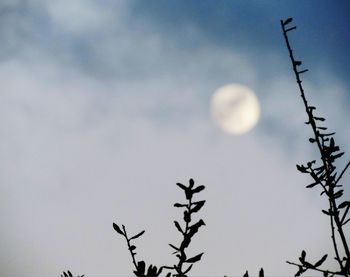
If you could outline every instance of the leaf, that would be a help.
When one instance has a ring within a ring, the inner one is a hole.
[[[247,270],[243,276],[244,277],[249,277],[248,271]]]
[[[311,188],[317,185],[318,183],[319,182],[314,182],[314,183],[307,185],[306,188]]]
[[[135,245],[131,245],[129,249],[131,251],[135,250],[136,248],[136,246]]]
[[[193,237],[194,234],[198,232],[199,227],[203,226],[204,225],[205,225],[204,221],[202,219],[200,220],[196,223],[189,227],[190,229],[188,233],[189,238],[190,237]]]
[[[325,118],[321,117],[314,117],[315,120],[321,121],[325,121]],[[323,127],[318,127],[321,128]]]
[[[158,276],[156,275],[157,271],[157,270],[156,266],[153,266],[152,263],[148,268],[146,277],[147,276]]]
[[[300,61],[295,61],[292,63],[296,66],[299,66],[303,63]]]
[[[181,189],[186,190],[187,188],[187,187],[180,183],[176,183],[176,185],[180,187]]]
[[[201,201],[196,202],[195,207],[191,209],[191,212],[194,213],[199,211],[203,206],[205,204],[205,200]]]
[[[194,180],[191,178],[189,181],[189,186],[191,189],[194,185]]]
[[[68,270],[67,272],[69,277],[73,277],[72,273]]]
[[[307,168],[305,166],[301,165],[297,165],[299,164],[296,165],[297,169],[298,170],[303,173],[308,173]]]
[[[199,186],[191,191],[194,193],[197,193],[205,189],[205,186],[201,185],[202,186]]]
[[[180,249],[175,246],[171,244],[168,245],[177,251],[180,251],[178,250]]]
[[[293,18],[291,17],[287,19],[282,23],[285,25],[290,24],[288,23],[292,22]]]
[[[322,265],[325,260],[326,260],[328,255],[327,254],[325,255],[317,262],[316,262],[314,266],[317,268],[318,267]]]
[[[130,238],[130,240],[131,240],[135,239],[139,237],[145,233],[145,230],[142,231],[136,235]]]
[[[120,234],[124,236],[125,236],[125,235],[118,225],[115,223],[113,223],[113,227],[115,231],[116,231]]]
[[[175,202],[174,207],[187,207],[187,204],[184,204],[176,203]]]
[[[329,216],[332,215],[328,212],[330,211],[322,210],[323,213]]]
[[[341,190],[337,191],[334,195],[334,197],[335,199],[340,198],[343,194],[344,190]]]
[[[342,152],[335,155],[331,155],[330,157],[330,160],[333,161],[341,157],[342,155],[343,157],[344,152]]]
[[[185,262],[188,263],[194,263],[199,261],[204,253],[200,253],[202,254],[199,254],[193,257],[186,260]]]
[[[301,257],[298,259],[303,263],[305,260],[306,254],[305,250],[302,250]]]
[[[313,138],[309,138],[309,142],[311,143],[315,143],[317,141]]]
[[[348,206],[350,206],[350,202],[349,201],[345,201],[341,203],[338,207],[340,209],[344,208]]]
[[[174,221],[174,223],[176,227],[179,231],[180,232],[183,234],[184,233],[180,225],[177,221]]]

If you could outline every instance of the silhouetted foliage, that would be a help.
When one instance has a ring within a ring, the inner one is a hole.
[[[334,162],[344,154],[336,143],[334,137],[335,132],[327,132],[328,128],[320,124],[325,121],[325,118],[315,115],[316,107],[309,105],[302,85],[301,74],[307,72],[307,69],[299,70],[302,62],[294,58],[293,52],[289,42],[288,32],[297,28],[295,27],[289,27],[293,20],[291,17],[286,20],[281,20],[281,25],[286,44],[288,50],[296,80],[304,104],[308,119],[305,123],[311,127],[313,135],[308,141],[316,146],[320,155],[320,161],[313,160],[301,165],[297,165],[297,169],[302,173],[310,175],[312,182],[305,187],[307,188],[320,187],[322,191],[321,194],[327,198],[328,202],[328,210],[322,210],[323,213],[330,218],[331,232],[331,237],[335,254],[335,258],[340,268],[336,271],[321,268],[329,254],[324,254],[317,262],[313,263],[306,260],[306,253],[304,249],[299,258],[299,263],[296,263],[287,261],[287,263],[297,266],[298,270],[295,276],[299,276],[308,270],[314,270],[323,273],[324,277],[337,275],[350,276],[350,253],[344,230],[344,226],[350,221],[348,214],[350,206],[350,201],[342,201],[338,204],[342,197],[344,192],[343,186],[339,183],[343,175],[350,165],[350,161],[339,174]]]
[[[135,268],[134,272],[136,276],[159,276],[163,269],[168,269],[169,271],[166,276],[171,276],[171,271],[176,271],[172,276],[188,276],[186,275],[192,268],[194,263],[199,262],[203,254],[203,253],[198,254],[189,258],[187,257],[186,250],[189,246],[194,235],[198,232],[199,228],[205,225],[204,221],[201,219],[195,223],[192,223],[193,214],[198,212],[205,204],[205,200],[197,201],[193,201],[193,196],[197,193],[201,192],[205,187],[202,185],[194,187],[194,180],[190,178],[188,187],[178,182],[176,185],[184,191],[187,203],[175,203],[173,207],[184,208],[183,217],[184,223],[181,225],[178,221],[174,221],[175,226],[182,236],[182,240],[179,245],[169,244],[170,247],[174,250],[173,254],[178,258],[178,262],[172,266],[168,266],[164,265],[159,267],[159,269],[151,264],[148,268],[147,272],[145,271],[146,265],[144,261],[136,261],[135,257],[136,253],[134,251],[137,247],[129,242],[143,235],[145,231],[142,231],[129,239],[124,224],[121,229],[116,223],[113,223],[113,227],[115,231],[124,237],[127,243],[128,249],[131,255],[133,264]]]

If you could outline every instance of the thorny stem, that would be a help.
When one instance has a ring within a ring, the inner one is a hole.
[[[350,253],[348,245],[343,230],[342,226],[342,222],[339,218],[339,212],[334,195],[334,188],[345,172],[350,165],[350,161],[346,166],[339,177],[334,183],[331,178],[331,165],[327,159],[324,153],[323,145],[321,143],[319,133],[317,129],[316,123],[313,117],[312,112],[307,102],[302,84],[302,80],[300,78],[300,73],[297,68],[297,64],[295,58],[294,60],[293,52],[290,45],[287,34],[288,30],[285,29],[285,25],[282,19],[281,21],[281,25],[286,44],[292,64],[293,69],[299,89],[309,120],[309,122],[312,128],[319,151],[320,152],[323,165],[326,172],[326,184],[329,188],[327,195],[329,199],[330,211],[331,222],[332,228],[332,239],[334,247],[337,260],[341,268],[342,274],[348,275],[350,259]],[[334,221],[335,223],[339,234],[347,257],[347,263],[345,269],[339,255],[338,248],[334,232]]]

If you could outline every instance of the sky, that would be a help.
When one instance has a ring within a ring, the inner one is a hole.
[[[177,243],[181,240],[172,222],[181,216],[181,211],[172,205],[185,199],[176,183],[187,183],[190,178],[207,188],[197,196],[207,201],[198,216],[207,223],[195,237],[188,255],[204,252],[201,262],[194,265],[191,276],[242,276],[246,269],[255,276],[262,266],[267,276],[291,276],[297,271],[286,260],[296,261],[304,248],[312,260],[316,261],[325,253],[333,254],[327,217],[320,213],[328,204],[318,191],[304,188],[311,180],[297,171],[295,165],[319,157],[307,139],[312,134],[305,124],[306,117],[293,75],[280,27],[280,19],[292,16],[297,27],[290,37],[295,54],[310,71],[303,76],[307,96],[337,135],[336,140],[344,151],[350,152],[348,120],[350,113],[350,54],[350,8],[347,0],[276,1],[176,0],[163,1],[57,0],[2,0],[0,4],[0,155],[0,276],[59,276],[64,269],[88,276],[119,276],[132,275],[133,268],[125,241],[112,229],[112,223],[124,224],[131,234],[146,230],[146,234],[137,240],[137,258],[156,265],[173,264],[176,259],[167,243]],[[226,134],[213,121],[210,114],[210,99],[217,88],[230,83],[245,85],[255,92],[261,107],[261,118],[256,127],[248,133],[238,136]],[[341,169],[350,158],[347,153],[338,165]],[[343,183],[350,180],[346,175]]]

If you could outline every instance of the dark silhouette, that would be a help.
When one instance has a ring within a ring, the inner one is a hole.
[[[323,277],[332,277],[336,275],[350,277],[350,255],[349,248],[344,230],[344,226],[350,221],[348,214],[350,207],[350,201],[341,201],[344,190],[340,182],[344,174],[350,165],[349,161],[342,171],[338,172],[334,162],[345,153],[340,151],[340,147],[335,143],[334,132],[327,132],[327,127],[319,125],[326,119],[315,115],[316,108],[308,104],[302,84],[301,75],[309,70],[305,69],[300,70],[303,61],[295,60],[288,38],[288,32],[296,29],[295,26],[289,27],[294,18],[289,18],[285,20],[281,20],[281,25],[286,44],[291,60],[292,66],[307,115],[307,122],[304,122],[312,128],[313,136],[308,141],[316,146],[320,154],[320,161],[313,160],[306,163],[306,165],[297,165],[297,169],[302,173],[308,173],[311,177],[312,183],[306,186],[307,188],[320,187],[322,191],[321,195],[327,198],[329,209],[321,211],[330,218],[331,236],[334,249],[335,259],[339,267],[337,270],[324,269],[322,266],[327,259],[328,254],[324,254],[317,262],[311,262],[306,259],[306,251],[302,250],[299,262],[292,262],[288,261],[286,262],[299,268],[295,276],[299,276],[309,270],[323,273]],[[175,207],[184,209],[182,226],[179,222],[174,221],[175,226],[182,236],[182,240],[179,245],[169,244],[177,258],[177,264],[170,266],[165,265],[158,267],[154,265],[150,264],[146,271],[146,262],[136,260],[136,247],[132,241],[144,235],[144,230],[133,236],[129,237],[124,225],[119,226],[115,222],[113,225],[114,230],[126,240],[128,250],[130,253],[135,270],[134,274],[139,277],[146,276],[158,276],[162,273],[164,269],[169,270],[165,277],[175,276],[177,277],[181,276],[186,277],[196,262],[200,261],[203,253],[187,258],[186,250],[189,246],[193,237],[198,231],[200,227],[206,225],[202,219],[192,224],[192,216],[196,213],[204,206],[206,200],[193,201],[193,195],[203,190],[204,186],[194,187],[194,181],[190,178],[188,187],[178,182],[177,185],[185,192],[186,203],[174,203]],[[73,277],[71,272],[67,271],[60,277]],[[259,277],[264,277],[264,271],[262,267],[259,273]],[[247,270],[242,277],[250,277]]]
[[[172,276],[188,276],[186,275],[192,268],[193,264],[199,261],[204,253],[201,253],[190,258],[187,257],[185,249],[188,248],[192,238],[198,231],[200,227],[205,225],[204,221],[201,219],[195,223],[191,224],[192,220],[193,214],[198,212],[202,208],[205,203],[205,200],[197,201],[193,201],[193,195],[203,190],[206,187],[202,186],[194,187],[194,180],[190,178],[188,187],[180,183],[175,184],[178,186],[184,191],[187,203],[183,204],[175,202],[174,207],[180,208],[184,208],[183,216],[184,222],[182,227],[178,221],[174,221],[174,225],[181,234],[182,238],[181,243],[177,246],[170,244],[168,245],[174,250],[173,254],[175,254],[178,259],[178,263],[171,266],[160,266],[158,270],[156,266],[150,265],[146,274],[146,265],[144,261],[136,262],[135,257],[136,253],[134,251],[136,246],[130,244],[130,241],[139,237],[144,234],[145,230],[132,237],[128,238],[124,224],[121,229],[116,223],[112,223],[115,231],[124,237],[127,243],[128,249],[131,255],[133,264],[135,268],[134,272],[136,276],[159,276],[163,269],[171,270],[166,275],[167,277],[171,277],[171,271],[176,271]]]
[[[299,276],[308,270],[312,270],[322,272],[324,277],[337,275],[346,276],[350,276],[350,253],[349,248],[344,231],[344,227],[350,220],[347,216],[349,211],[350,205],[350,201],[344,201],[338,204],[343,195],[344,190],[340,182],[343,175],[350,165],[350,161],[339,174],[335,165],[335,161],[345,153],[340,151],[340,147],[335,143],[334,132],[327,132],[328,128],[320,124],[325,121],[324,117],[315,116],[316,108],[308,104],[302,84],[301,75],[309,70],[298,70],[302,63],[301,61],[295,60],[292,49],[289,42],[288,33],[297,27],[288,27],[293,20],[291,17],[286,20],[281,20],[281,25],[295,76],[308,119],[305,123],[311,127],[313,133],[313,137],[309,138],[309,142],[317,146],[320,156],[320,161],[310,161],[305,165],[297,165],[297,169],[302,173],[306,173],[310,175],[312,179],[312,183],[306,186],[307,188],[320,187],[322,191],[321,195],[323,195],[327,198],[329,206],[328,210],[322,210],[323,213],[330,218],[331,232],[331,237],[335,254],[335,258],[339,266],[338,270],[330,270],[321,268],[322,264],[326,261],[328,254],[323,255],[317,262],[313,263],[306,260],[306,253],[304,249],[299,258],[299,263],[287,261],[287,263],[297,266],[298,270],[295,276]]]

